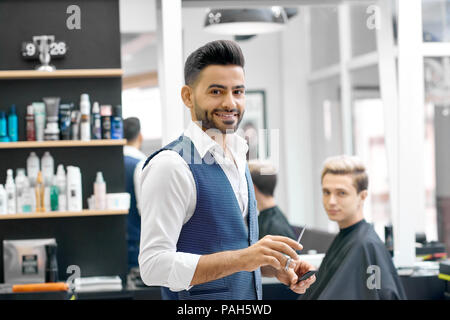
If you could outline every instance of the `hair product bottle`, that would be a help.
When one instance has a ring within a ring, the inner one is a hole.
[[[33,188],[35,186],[37,177],[40,170],[40,162],[39,158],[36,154],[35,152],[31,152],[28,158],[27,159],[27,172],[30,183],[30,184]]]
[[[102,139],[111,139],[111,106],[109,105],[102,105],[100,110],[101,114],[102,132]]]
[[[64,169],[64,167],[61,163],[57,168],[56,181],[56,185],[58,188],[58,211],[67,211],[67,192],[66,175]]]
[[[45,212],[45,188],[41,170],[40,172],[39,170],[38,175],[36,181],[35,191],[36,197],[36,212]]]
[[[51,186],[53,180],[54,172],[54,160],[53,158],[48,151],[46,151],[43,156],[41,160],[42,174],[43,174],[44,182],[45,186]]]
[[[7,210],[8,214],[13,214],[17,213],[16,202],[16,188],[13,177],[13,170],[8,168],[7,173],[7,177],[5,186],[7,197]]]
[[[102,129],[101,122],[100,109],[99,104],[98,102],[94,102],[92,110],[92,139],[102,139],[102,134],[101,127]]]
[[[29,105],[27,106],[26,123],[26,140],[29,141],[36,141],[36,137],[35,124],[34,110],[33,105]]]
[[[95,209],[98,210],[105,210],[106,208],[106,184],[103,177],[102,172],[97,172],[96,179],[94,183],[94,195]]]
[[[5,114],[5,112],[1,111],[0,112],[0,142],[8,142],[10,141],[8,135],[7,120]]]
[[[16,171],[15,186],[16,184],[16,197],[17,213],[23,213],[24,202],[26,193],[26,191],[25,186],[26,188],[25,181],[27,180],[25,174],[25,169],[19,167]]]
[[[0,184],[0,214],[7,214],[7,196],[6,191],[3,186],[4,185]]]
[[[16,112],[16,108],[13,104],[10,108],[8,116],[8,135],[11,142],[15,142],[18,141],[18,120]]]
[[[120,105],[117,105],[114,109],[114,114],[111,121],[111,138],[114,139],[123,139],[123,127],[122,114],[122,110]]]
[[[86,141],[92,140],[91,139],[91,134],[90,113],[90,106],[89,95],[87,94],[82,94],[80,100],[81,123],[80,126],[80,134],[81,140]]]
[[[68,211],[82,211],[82,196],[81,175],[80,168],[72,166],[68,166],[67,169],[67,201]]]

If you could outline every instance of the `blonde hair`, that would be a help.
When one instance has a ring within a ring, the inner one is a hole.
[[[350,174],[353,178],[353,182],[357,193],[368,189],[368,177],[365,166],[358,157],[354,156],[342,155],[330,157],[325,160],[324,165],[321,176],[321,183],[324,177],[327,173],[338,175],[345,175]]]

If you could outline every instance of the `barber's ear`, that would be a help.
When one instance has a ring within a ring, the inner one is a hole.
[[[186,85],[184,85],[181,90],[181,97],[184,103],[188,108],[192,108],[193,106],[193,102],[192,97],[193,95],[192,88]]]
[[[363,190],[362,192],[361,190],[361,199],[364,200],[366,199],[368,195],[368,191],[367,190]]]

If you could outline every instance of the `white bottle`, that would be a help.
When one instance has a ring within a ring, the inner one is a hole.
[[[26,177],[24,182],[23,193],[22,212],[25,213],[33,212],[36,210],[35,207],[36,206],[35,201],[35,189],[30,187],[30,183],[28,178]]]
[[[96,180],[94,183],[94,197],[95,209],[98,210],[105,210],[106,208],[106,184],[103,177],[102,172],[97,172]]]
[[[80,128],[80,139],[85,141],[89,141],[91,138],[91,133],[90,112],[90,106],[89,95],[85,93],[81,95],[80,102],[81,121]]]
[[[14,214],[17,212],[16,207],[16,188],[13,177],[13,170],[8,168],[7,173],[7,177],[5,186],[7,197],[7,213],[10,214]]]
[[[57,186],[59,190],[58,201],[58,210],[61,211],[67,211],[67,192],[66,175],[64,170],[64,166],[61,164],[57,166],[56,182],[56,186]]]
[[[68,166],[67,169],[67,211],[82,211],[82,198],[81,175],[80,168],[72,166]]]
[[[43,156],[41,160],[42,173],[44,182],[45,187],[50,187],[52,183],[54,174],[54,160],[53,158],[48,151],[46,151]]]
[[[3,186],[4,185],[0,184],[0,214],[7,214],[7,196],[6,191]]]
[[[39,158],[36,154],[35,152],[31,152],[28,158],[27,159],[27,172],[31,187],[33,187],[36,185],[36,181],[38,174],[40,170],[40,162]]]
[[[18,168],[16,172],[15,184],[16,186],[16,199],[17,213],[24,213],[23,208],[25,193],[26,195],[25,184],[26,179],[25,173],[25,169],[21,168]]]

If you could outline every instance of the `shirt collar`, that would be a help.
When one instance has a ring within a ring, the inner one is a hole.
[[[141,160],[146,159],[147,157],[146,155],[136,148],[128,145],[125,145],[123,149],[123,152],[125,156],[127,156]]]
[[[199,125],[192,121],[191,120],[189,124],[183,134],[188,137],[192,141],[200,156],[202,159],[208,151],[212,151],[219,150],[223,151],[222,147],[207,134],[203,131]],[[248,146],[246,140],[241,137],[238,134],[234,133],[225,135],[226,144],[234,156],[241,158],[245,158],[248,150]]]

